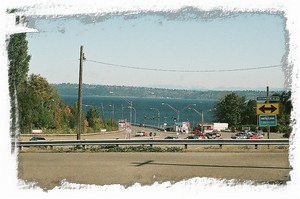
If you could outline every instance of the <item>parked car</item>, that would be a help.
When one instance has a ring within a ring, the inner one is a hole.
[[[227,128],[223,131],[226,132],[231,132],[231,129]]]
[[[198,139],[200,137],[196,135],[190,135],[185,138],[186,139]]]
[[[260,135],[264,136],[264,132],[261,130],[257,130],[257,132],[256,133]]]
[[[213,132],[212,135],[216,137],[221,137],[221,134],[218,132]]]
[[[203,135],[198,136],[200,135],[190,135],[185,138],[186,139],[205,139],[207,138]]]
[[[148,136],[148,133],[143,131],[139,131],[137,132],[136,132],[135,136],[137,137]]]
[[[205,139],[215,139],[217,137],[216,134],[212,133],[206,133],[203,135],[207,138]]]
[[[150,131],[149,136],[156,136],[156,132],[151,132]]]
[[[176,137],[172,136],[168,136],[163,139],[179,139]]]
[[[259,134],[252,132],[248,134],[248,139],[262,139],[263,137],[264,136]]]
[[[248,137],[247,133],[243,132],[240,132],[236,133],[237,134],[231,136],[232,139],[248,139]]]
[[[197,130],[193,131],[192,130],[192,134],[202,136],[203,134],[201,131]]]
[[[39,137],[35,136],[31,138],[30,137],[30,141],[38,141],[47,140],[43,137]]]

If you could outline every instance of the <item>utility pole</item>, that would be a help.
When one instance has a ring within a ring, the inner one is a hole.
[[[268,140],[270,137],[270,125],[267,126],[267,132],[268,130],[267,134]],[[268,100],[269,94],[269,86],[267,86],[267,103],[269,103],[269,98]],[[268,146],[269,148],[269,145]]]
[[[84,56],[83,50],[83,46],[80,46],[80,56],[79,73],[79,79],[78,94],[78,98],[77,111],[78,115],[77,122],[77,140],[80,140],[81,138],[81,126],[82,106],[82,73],[83,69],[82,68],[83,60],[85,59]]]

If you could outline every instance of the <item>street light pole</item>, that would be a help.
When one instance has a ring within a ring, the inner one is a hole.
[[[126,127],[126,131],[127,131],[126,135],[126,139],[130,139],[131,137],[131,131],[132,115],[132,107],[133,109],[132,101],[130,101],[120,96],[118,97],[120,97],[125,101],[128,103],[131,108],[130,109],[130,115],[129,128]],[[115,93],[111,91],[108,93],[113,94]],[[123,106],[122,107],[123,109]],[[123,115],[123,112],[122,113]]]
[[[111,132],[113,127],[114,113],[114,104],[108,106],[112,107],[112,111],[111,122]]]
[[[156,110],[158,113],[158,129],[160,125],[160,112],[158,108],[149,108],[152,110]]]
[[[196,106],[196,104],[190,104],[185,107],[179,111],[179,110],[176,109],[170,105],[166,103],[162,103],[162,105],[166,105],[171,108],[171,109],[177,113],[177,120],[179,123],[179,115],[180,111],[182,111],[190,107],[191,106]]]
[[[204,121],[203,112],[202,110],[201,113],[195,109],[193,108],[188,108],[193,110],[201,116],[201,131],[203,134],[203,125]]]
[[[177,113],[177,121],[179,121],[179,110],[176,109],[170,105],[166,103],[162,103],[162,105],[166,105],[172,109],[173,111]]]
[[[129,106],[128,108],[133,109],[135,112],[135,118],[134,123],[136,123],[136,110],[133,106]],[[131,111],[132,111],[132,110],[131,109]],[[131,117],[132,117],[132,116],[131,115]]]

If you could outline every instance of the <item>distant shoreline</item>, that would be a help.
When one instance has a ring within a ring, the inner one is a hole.
[[[95,85],[83,84],[83,96],[93,96],[110,97],[115,96],[144,98],[179,99],[196,99],[213,100],[217,100],[226,95],[233,92],[241,96],[245,96],[246,100],[256,100],[257,97],[266,95],[266,91],[250,90],[235,90],[231,91],[227,90],[222,91],[210,90],[201,91],[199,90],[192,90],[174,89],[152,88],[144,87],[122,86],[99,85]],[[78,95],[78,85],[69,83],[64,83],[60,84],[52,84],[59,94],[64,96],[71,95]],[[271,87],[270,89],[270,95],[282,92],[277,90],[273,92]]]

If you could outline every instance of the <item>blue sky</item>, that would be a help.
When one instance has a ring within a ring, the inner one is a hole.
[[[141,68],[161,69],[165,70],[192,71],[254,68],[281,64],[285,52],[284,19],[280,15],[242,13],[231,16],[206,20],[200,18],[194,19],[177,19],[171,20],[163,16],[153,15],[142,15],[135,18],[126,19],[122,16],[117,16],[91,23],[85,23],[75,17],[51,19],[35,19],[34,27],[38,29],[40,33],[28,33],[29,52],[32,56],[30,64],[30,73],[41,74],[51,83],[78,83],[79,51],[80,45],[84,45],[84,52],[87,59],[103,62]],[[202,90],[209,89],[265,89],[267,85],[272,89],[280,89],[284,87],[284,74],[281,67],[256,70],[205,73],[201,72],[171,72],[140,70],[100,64],[87,61],[84,64],[84,71],[83,82],[89,84],[137,86]]]

